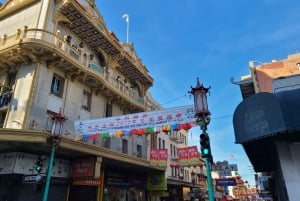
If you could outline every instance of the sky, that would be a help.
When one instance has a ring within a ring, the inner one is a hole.
[[[227,160],[231,164],[237,164],[240,175],[252,185],[255,185],[253,169],[241,144],[235,144],[235,139],[232,120],[235,109],[242,100],[240,87],[229,82],[232,77],[236,82],[240,80],[241,76],[249,74],[249,60],[266,63],[276,60],[286,59],[288,55],[298,53],[300,49],[300,19],[299,4],[297,0],[229,0],[223,1],[211,0],[207,1],[201,0],[153,0],[149,1],[143,0],[95,0],[97,7],[102,15],[108,29],[114,32],[121,42],[127,42],[127,26],[126,19],[121,17],[125,14],[129,14],[129,32],[128,36],[129,42],[133,43],[137,54],[149,71],[154,83],[150,90],[153,98],[165,108],[169,108],[193,104],[193,99],[189,95],[190,87],[196,85],[197,76],[205,87],[212,87],[208,96],[208,106],[211,113],[211,122],[208,126],[214,162]],[[189,134],[189,145],[199,145],[199,136],[201,132],[199,127],[194,127]]]
[[[236,144],[235,139],[232,120],[235,109],[242,100],[241,92],[238,85],[231,84],[230,79],[237,81],[241,80],[241,76],[249,74],[249,60],[266,63],[276,60],[286,59],[288,55],[298,53],[300,49],[300,21],[299,3],[295,0],[282,1],[278,0],[232,0],[220,1],[212,0],[208,1],[200,0],[153,0],[149,1],[143,0],[95,0],[96,4],[103,17],[108,29],[114,32],[121,42],[127,42],[127,26],[126,19],[121,17],[125,14],[129,14],[129,31],[128,38],[134,45],[135,51],[147,68],[155,83],[150,89],[153,98],[165,108],[169,108],[186,105],[193,104],[193,100],[189,95],[190,87],[196,85],[197,76],[205,87],[212,87],[208,96],[208,106],[211,113],[211,122],[208,126],[214,162],[227,160],[231,164],[237,164],[240,175],[252,185],[255,185],[253,168],[241,144]],[[194,127],[189,134],[189,145],[199,145],[199,136],[201,132],[199,127]]]

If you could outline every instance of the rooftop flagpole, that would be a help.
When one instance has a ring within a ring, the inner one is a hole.
[[[122,17],[123,19],[124,17],[127,24],[127,30],[126,43],[129,43],[129,15],[128,14],[124,14]]]

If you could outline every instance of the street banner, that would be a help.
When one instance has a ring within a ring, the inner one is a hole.
[[[86,120],[75,121],[74,124],[75,128],[75,132],[77,136],[97,135],[104,133],[115,133],[121,130],[125,133],[143,128],[146,130],[146,128],[150,128],[161,127],[165,125],[172,125],[190,123],[194,126],[195,124],[194,112],[194,108],[193,104],[188,106],[184,106],[167,109],[152,111],[130,114],[124,115],[105,118]]]
[[[199,153],[197,147],[198,146],[190,146],[192,147],[188,147],[178,148],[178,152],[179,164],[182,166],[191,166],[198,165],[200,164]]]
[[[189,165],[188,160],[188,147],[184,147],[182,148],[178,148],[178,154],[179,162],[180,166],[187,166]]]
[[[167,167],[168,151],[167,149],[162,149],[152,148],[150,152],[150,165],[153,166]]]

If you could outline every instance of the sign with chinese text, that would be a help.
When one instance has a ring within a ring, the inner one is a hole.
[[[192,147],[188,147],[178,148],[178,152],[179,164],[182,166],[188,166],[195,165],[199,165],[200,161],[199,157],[199,153],[197,147],[198,146],[190,146]]]
[[[71,170],[70,176],[73,177],[93,177],[94,175],[95,163],[95,159],[94,157],[91,157],[87,158],[77,159],[73,160]]]
[[[160,149],[152,148],[150,152],[150,163],[152,166],[156,166],[167,167],[168,151],[167,149]]]
[[[74,123],[76,135],[93,135],[99,133],[111,132],[115,132],[119,130],[123,130],[127,131],[140,128],[156,127],[160,127],[166,124],[172,125],[182,123],[180,124],[194,122],[195,118],[194,117],[194,105],[185,106],[167,109],[131,114],[105,118],[90,120],[81,121],[77,121]]]

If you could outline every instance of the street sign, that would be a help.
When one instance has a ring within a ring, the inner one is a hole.
[[[38,174],[34,174],[36,175],[24,175],[23,180],[24,183],[36,183],[42,180],[43,178],[44,177]]]
[[[231,171],[229,170],[222,170],[218,171],[220,177],[232,176]]]
[[[223,178],[219,179],[216,179],[216,185],[219,186],[235,186],[237,185],[236,182],[235,178]]]
[[[228,162],[226,161],[222,161],[224,162],[218,162],[214,165],[212,166],[212,170],[215,171],[238,171],[237,164],[228,164]]]

